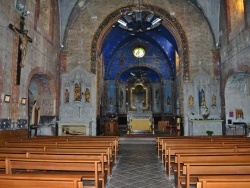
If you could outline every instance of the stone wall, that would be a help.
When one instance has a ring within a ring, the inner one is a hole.
[[[33,41],[28,44],[28,51],[25,60],[24,68],[21,69],[21,80],[20,85],[15,85],[15,79],[17,63],[18,41],[18,36],[13,31],[8,28],[9,24],[12,24],[18,28],[19,28],[19,22],[20,12],[17,11],[15,7],[15,0],[1,2],[0,11],[0,34],[1,32],[0,39],[1,43],[0,47],[1,55],[0,53],[1,75],[4,81],[2,85],[0,85],[0,93],[11,95],[12,102],[1,105],[2,111],[1,117],[4,118],[21,118],[27,118],[27,113],[23,115],[26,110],[27,112],[27,105],[23,106],[19,105],[19,98],[28,98],[29,77],[38,72],[32,70],[41,70],[41,73],[46,72],[54,76],[54,80],[59,80],[58,67],[58,57],[60,40],[59,37],[59,10],[57,1],[51,1],[51,10],[47,29],[43,28],[43,24],[41,24],[39,18],[40,14],[38,11],[38,1],[26,1],[25,10],[31,11],[29,16],[25,17],[25,24],[24,29],[28,29],[28,35]],[[57,82],[55,87],[59,88],[58,82]]]
[[[82,10],[70,29],[67,38],[68,62],[68,71],[79,65],[85,68],[90,71],[91,53],[90,55],[91,44],[95,33],[98,27],[105,18],[109,14],[119,8],[128,5],[123,1],[119,1],[113,0],[111,1],[92,1],[88,4],[84,10]],[[206,72],[211,75],[213,74],[212,63],[212,55],[211,50],[213,47],[213,39],[212,34],[208,25],[205,19],[199,11],[191,4],[183,0],[179,0],[177,1],[171,1],[171,11],[175,12],[175,16],[181,24],[186,34],[188,40],[190,52],[190,71],[191,79],[196,72],[202,70]],[[161,8],[166,8],[164,9],[169,10],[168,3],[164,3],[160,0],[156,0],[152,2],[149,2],[156,6],[161,5]]]

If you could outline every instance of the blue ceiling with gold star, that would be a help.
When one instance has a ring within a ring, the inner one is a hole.
[[[161,78],[166,79],[173,79],[175,76],[175,51],[179,52],[178,51],[176,42],[174,38],[170,32],[162,25],[152,30],[148,31],[135,33],[135,35],[130,35],[132,33],[117,26],[113,27],[108,34],[103,42],[102,49],[104,61],[105,75],[105,79],[109,80],[113,80],[118,79],[124,82],[128,81],[131,72],[135,72],[139,70],[146,71],[148,76],[152,82],[155,82],[161,80]],[[136,46],[140,46],[144,48],[146,52],[145,56],[141,58],[137,58],[133,55],[132,51]]]

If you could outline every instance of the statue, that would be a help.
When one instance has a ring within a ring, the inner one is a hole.
[[[90,93],[89,88],[86,88],[85,93],[85,102],[90,102]]]
[[[205,93],[203,89],[202,88],[199,92],[199,96],[200,106],[206,106],[205,97]]]
[[[39,125],[40,119],[40,108],[41,107],[37,106],[37,101],[35,100],[32,106],[31,116],[30,125]]]
[[[194,106],[194,99],[192,95],[190,95],[189,98],[189,106],[192,107]]]
[[[67,88],[65,91],[65,103],[68,103],[69,101],[69,92]]]
[[[110,106],[113,106],[112,96],[111,98],[110,96],[109,102]]]
[[[209,114],[209,108],[208,110],[207,106],[202,106],[201,110],[201,114],[202,114],[204,120],[206,120],[208,118]]]
[[[10,29],[11,29],[18,35],[21,41],[20,49],[21,51],[21,60],[20,65],[23,69],[24,65],[24,61],[28,50],[28,42],[32,42],[32,39],[26,34],[28,34],[28,30],[23,30],[23,32],[17,30],[17,28],[11,24],[10,23],[10,27],[9,25]]]
[[[216,106],[216,96],[214,94],[212,97],[212,106]]]
[[[78,83],[75,84],[74,93],[74,100],[77,101],[81,101],[81,90],[78,84]]]
[[[167,105],[170,106],[171,105],[171,101],[169,95],[167,98]]]

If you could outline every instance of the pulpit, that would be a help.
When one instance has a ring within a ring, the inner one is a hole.
[[[119,133],[117,132],[119,131],[118,126],[118,122],[117,120],[113,121],[115,120],[107,120],[109,121],[105,121],[105,136],[118,136]]]

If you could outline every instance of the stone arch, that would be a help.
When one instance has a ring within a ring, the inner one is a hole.
[[[177,19],[170,15],[170,13],[163,9],[162,8],[150,5],[145,5],[146,10],[153,11],[160,16],[161,16],[166,23],[166,24],[163,25],[168,28],[175,38],[182,58],[183,68],[183,76],[184,80],[190,79],[189,78],[189,50],[188,45],[187,38],[183,29],[181,25]],[[99,51],[102,43],[114,22],[117,20],[120,15],[121,12],[124,7],[121,7],[110,14],[105,18],[98,28],[94,35],[91,46],[91,72],[95,74],[96,74],[96,67],[97,61],[99,54],[100,56]],[[127,6],[128,9],[133,7],[131,6]]]
[[[180,59],[180,67],[182,63],[183,71],[183,80],[189,80],[189,50],[187,38],[183,28],[182,27],[178,20],[165,10],[159,7],[154,6],[150,5],[144,5],[146,10],[153,12],[164,20],[165,24],[164,25],[173,35],[174,36],[177,43]],[[112,26],[120,16],[121,12],[124,7],[121,7],[108,15],[103,21],[98,28],[95,33],[92,40],[90,56],[91,58],[91,72],[94,74],[100,74],[97,70],[97,65],[100,63],[99,58],[101,54],[100,53],[100,49],[105,37],[112,28]],[[98,78],[97,83],[97,87],[101,88],[101,83]],[[125,7],[131,10],[133,6],[127,6]]]
[[[222,116],[225,117],[226,117],[225,104],[225,96],[226,84],[229,78],[235,74],[235,73],[240,72],[245,72],[246,74],[250,74],[250,67],[246,65],[243,65],[236,68],[237,69],[232,69],[229,71],[228,72],[224,77],[223,81],[221,85],[221,100]]]
[[[224,81],[223,86],[223,106],[225,110],[224,113],[225,119],[226,125],[229,119],[232,122],[238,122],[243,121],[248,123],[250,120],[248,116],[245,114],[249,114],[250,108],[249,109],[250,99],[250,74],[249,67],[245,66],[241,66],[236,70],[231,70],[227,75],[227,76]],[[237,114],[236,109],[241,110],[239,111],[243,112],[241,117],[239,117],[243,119],[237,119]],[[226,134],[231,134],[230,129],[227,125],[226,128]],[[236,131],[236,135],[237,133],[239,131]]]
[[[225,94],[225,89],[227,80],[234,74],[237,72],[245,72],[250,74],[250,67],[246,65],[241,65],[243,66],[239,66],[235,71],[235,69],[231,69],[226,75],[223,80],[225,82],[223,82],[221,87],[222,87],[223,94],[224,92]]]
[[[43,68],[39,67],[34,69],[30,72],[27,83],[28,81],[26,92],[27,90],[27,96],[30,97],[30,92],[32,85],[36,87],[33,92],[36,94],[35,98],[29,98],[28,102],[30,103],[37,99],[40,100],[38,104],[43,107],[47,107],[41,110],[41,115],[46,115],[51,116],[52,113],[55,117],[57,113],[53,113],[55,112],[54,101],[58,101],[58,96],[59,91],[57,91],[57,87],[55,78],[53,74]],[[39,98],[39,96],[43,96],[42,95],[47,97],[43,98]],[[26,110],[29,110],[29,106],[28,109]]]

